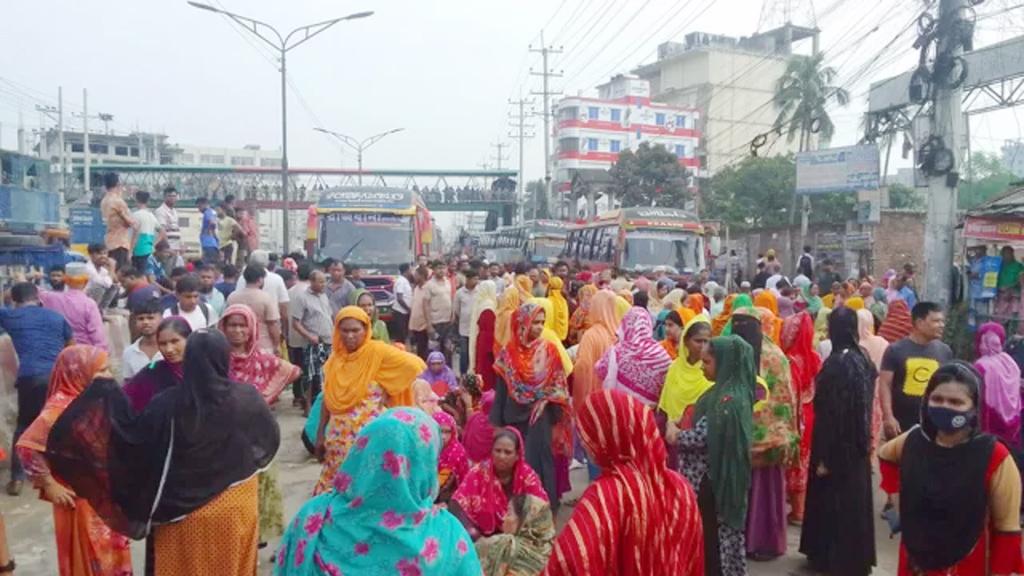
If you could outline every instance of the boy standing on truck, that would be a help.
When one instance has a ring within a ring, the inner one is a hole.
[[[150,195],[147,191],[136,191],[135,198],[137,209],[132,215],[136,223],[136,232],[133,242],[132,257],[131,261],[134,268],[145,271],[150,258],[153,254],[157,241],[163,238],[162,226],[148,206]]]

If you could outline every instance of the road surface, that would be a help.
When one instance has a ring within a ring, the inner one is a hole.
[[[17,498],[0,493],[0,509],[3,513],[13,554],[18,564],[17,575],[22,576],[45,576],[57,574],[55,545],[53,539],[53,524],[49,505],[38,500],[34,490],[27,489]],[[277,461],[285,511],[286,523],[307,499],[320,471],[320,466],[309,458],[298,436],[303,423],[300,412],[290,406],[290,398],[285,397],[276,410],[282,433],[282,444]],[[799,529],[791,527],[788,534],[789,543],[787,555],[772,562],[750,562],[750,574],[757,576],[769,576],[812,573],[805,569],[803,557],[796,552],[799,544]],[[888,538],[888,528],[882,520],[876,518],[876,537],[878,545],[878,566],[874,574],[896,574],[897,551],[896,541]],[[276,541],[260,553],[260,575],[268,575],[272,572],[268,560],[276,546]],[[141,543],[135,542],[132,551],[137,574],[143,574],[144,548]],[[574,497],[581,493],[586,483],[586,470],[573,470]],[[563,506],[559,514],[559,526],[563,525],[572,511],[571,507]],[[9,474],[5,464],[0,476],[5,484]],[[881,497],[876,492],[876,501]]]

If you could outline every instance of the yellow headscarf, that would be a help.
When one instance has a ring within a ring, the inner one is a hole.
[[[562,289],[564,285],[563,280],[557,276],[552,276],[549,281],[548,286],[548,299],[552,302],[553,308],[552,329],[562,342],[568,338],[569,321],[569,309],[567,301],[562,293]]]
[[[558,350],[563,367],[567,376],[572,373],[573,367],[573,363],[571,358],[553,328],[554,316],[555,316],[553,303],[547,298],[532,298],[527,302],[536,304],[545,310],[545,322],[542,337],[554,344]]]
[[[859,296],[848,297],[844,302],[845,306],[855,311],[860,310],[865,308],[863,298]]]
[[[340,414],[352,409],[366,398],[371,383],[376,383],[388,394],[390,406],[411,406],[413,402],[412,382],[425,370],[426,364],[418,357],[383,342],[371,339],[371,325],[369,316],[358,306],[346,306],[340,310],[335,319],[331,354],[323,368],[324,405],[333,414]],[[355,351],[349,352],[343,344],[340,331],[340,323],[346,319],[354,319],[363,324],[366,330],[364,340]]]
[[[495,343],[498,348],[503,347],[508,344],[511,337],[511,320],[512,316],[521,304],[522,300],[519,288],[514,285],[506,288],[503,292],[499,301],[496,317],[495,330]],[[525,279],[529,282],[528,278]]]
[[[619,325],[626,314],[632,306],[632,304],[621,296],[615,295],[615,318],[617,326]]]
[[[520,301],[524,302],[533,296],[532,292],[533,288],[533,282],[528,276],[521,274],[516,276],[515,275],[514,285],[518,289]]]
[[[693,364],[689,362],[681,340],[679,354],[670,366],[662,390],[658,406],[667,415],[670,422],[675,423],[682,417],[688,407],[695,404],[707,389],[711,387],[713,383],[704,376],[701,360]],[[700,314],[687,321],[683,328],[682,335],[682,341],[693,326],[697,324],[706,324],[710,330],[711,324],[710,319],[704,314]]]

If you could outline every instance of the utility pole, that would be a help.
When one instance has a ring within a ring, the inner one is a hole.
[[[530,52],[541,53],[543,72],[535,72],[530,68],[530,75],[541,76],[543,80],[543,88],[541,92],[531,91],[532,95],[541,95],[543,99],[544,140],[545,190],[550,206],[553,202],[552,193],[551,158],[550,147],[551,132],[550,127],[550,105],[549,96],[561,94],[561,91],[550,91],[549,79],[562,77],[562,72],[552,72],[549,67],[549,55],[554,54],[562,54],[563,48],[552,48],[546,45],[541,30],[541,48],[528,47]],[[560,207],[560,202],[556,204]]]
[[[961,162],[961,143],[964,133],[964,117],[962,107],[962,90],[959,86],[945,89],[941,82],[932,82],[934,96],[933,113],[931,119],[931,134],[941,138],[946,148],[952,151],[952,167],[948,174],[929,175],[929,198],[925,228],[924,261],[927,268],[924,274],[924,297],[945,307],[949,305],[953,255],[953,240],[956,221],[957,187]],[[960,36],[958,22],[961,13],[968,9],[968,2],[964,0],[941,0],[939,5],[938,32],[936,60],[946,57],[952,58],[963,54],[963,40]]]
[[[66,169],[64,143],[64,123],[62,87],[58,87],[58,104],[56,107],[48,105],[35,105],[36,110],[57,123],[58,137],[57,145],[59,149],[58,162],[60,171],[59,186],[61,197],[61,203],[63,206],[66,187]],[[43,139],[47,138],[46,130],[40,130]],[[40,151],[45,150],[41,144]],[[46,148],[48,150],[48,142]]]
[[[89,119],[87,100],[87,89],[83,87],[83,111],[82,115],[83,123],[83,150],[84,154],[83,171],[83,181],[84,197],[86,201],[91,201],[90,171],[91,165],[88,119]]]
[[[526,131],[534,127],[525,123],[527,116],[525,109],[526,104],[533,105],[533,100],[521,99],[517,100],[509,100],[510,104],[518,107],[518,112],[510,115],[511,125],[516,131],[509,133],[509,137],[517,138],[519,143],[518,174],[518,191],[517,195],[519,210],[518,219],[520,223],[525,222],[525,205],[526,201],[525,192],[524,163],[524,142],[526,138],[532,138],[534,134]],[[536,198],[534,198],[533,205],[534,214],[536,214],[537,208]]]
[[[508,158],[503,155],[503,150],[508,147],[508,144],[502,143],[500,141],[490,145],[497,150],[496,156],[492,157],[496,164],[496,169],[501,171],[502,167],[502,162]]]

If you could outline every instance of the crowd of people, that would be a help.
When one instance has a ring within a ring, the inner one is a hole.
[[[844,280],[828,261],[817,265],[807,249],[788,278],[773,252],[766,253],[752,280],[717,283],[705,272],[681,276],[585,270],[561,261],[547,268],[459,259],[402,265],[389,311],[345,263],[250,251],[241,272],[204,245],[204,258],[160,276],[115,244],[91,246],[89,263],[15,284],[0,318],[17,354],[18,421],[8,493],[18,494],[27,480],[52,507],[61,576],[132,573],[129,539],[146,539],[146,573],[253,575],[264,544],[280,536],[280,546],[264,555],[278,575],[423,574],[507,576],[554,575],[747,574],[749,561],[768,561],[787,554],[787,526],[802,526],[798,550],[819,573],[865,575],[876,566],[875,516],[881,512],[900,536],[899,574],[1012,574],[1024,572],[1020,532],[1021,371],[1005,350],[1006,330],[994,322],[979,327],[974,363],[956,359],[943,340],[944,310],[918,296],[913,269]],[[306,504],[286,523],[274,463],[281,441],[275,410],[303,410],[302,440],[321,467]],[[111,356],[99,312],[112,305],[130,310],[132,339],[119,361]],[[106,209],[122,218],[133,247],[150,229],[111,200]],[[572,470],[589,481],[577,500],[570,497]],[[13,572],[10,556],[0,544],[0,575]],[[883,510],[872,504],[876,485],[888,496]],[[562,507],[572,508],[563,526],[555,523]],[[293,408],[280,406],[290,384]]]

